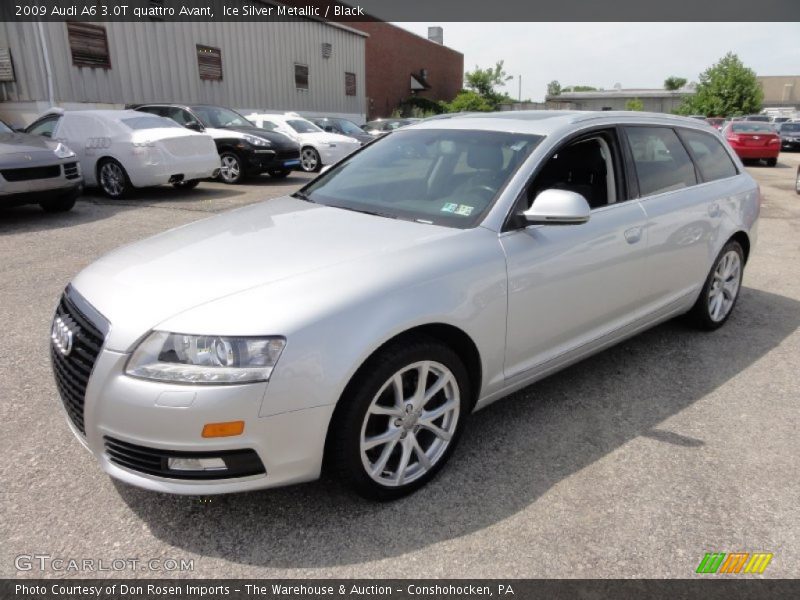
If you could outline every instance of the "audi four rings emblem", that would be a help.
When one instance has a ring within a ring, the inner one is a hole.
[[[64,356],[68,356],[72,350],[73,342],[73,332],[61,318],[62,317],[58,317],[54,320],[51,332],[51,339],[56,347]]]

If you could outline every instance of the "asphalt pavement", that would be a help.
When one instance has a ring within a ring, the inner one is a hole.
[[[678,320],[669,322],[519,392],[470,417],[459,448],[440,476],[420,492],[392,504],[370,504],[326,481],[273,490],[208,498],[170,496],[139,490],[110,480],[76,441],[64,422],[48,361],[50,320],[61,290],[80,269],[113,248],[222,211],[291,192],[308,177],[296,174],[281,183],[268,179],[237,187],[205,183],[193,191],[156,188],[119,203],[88,195],[69,214],[47,215],[34,206],[0,210],[0,322],[4,323],[0,357],[0,474],[0,577],[153,576],[239,577],[691,577],[706,552],[769,552],[775,554],[763,577],[800,577],[800,541],[798,457],[800,453],[799,364],[800,348],[800,198],[793,190],[800,153],[783,153],[777,168],[748,167],[761,184],[764,198],[757,245],[747,266],[740,300],[727,326],[713,333],[699,333]],[[65,560],[91,559],[108,567],[116,559],[160,560],[161,570],[78,572],[48,566],[43,570],[17,557],[37,554]],[[192,561],[192,571],[166,570],[165,559]]]

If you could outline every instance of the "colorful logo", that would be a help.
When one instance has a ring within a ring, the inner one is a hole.
[[[763,573],[766,568],[771,561],[774,555],[771,553],[706,553],[696,570],[696,573],[708,574],[727,573],[739,574],[740,573]]]

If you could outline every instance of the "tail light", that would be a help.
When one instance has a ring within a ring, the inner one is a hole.
[[[730,143],[739,143],[743,140],[742,139],[739,135],[734,134],[730,134],[727,138]]]
[[[780,143],[780,138],[776,136],[769,139],[768,144],[773,144]]]

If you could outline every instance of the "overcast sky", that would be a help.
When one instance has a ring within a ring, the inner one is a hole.
[[[491,66],[498,60],[504,60],[505,69],[515,80],[507,83],[505,90],[516,99],[518,95],[518,75],[522,75],[522,98],[543,101],[548,82],[557,80],[563,85],[588,85],[610,89],[618,82],[625,88],[661,88],[665,79],[673,74],[697,82],[698,75],[729,51],[734,52],[759,75],[800,75],[800,23],[395,23],[426,38],[428,24],[444,27],[444,44],[464,53],[466,70]]]

